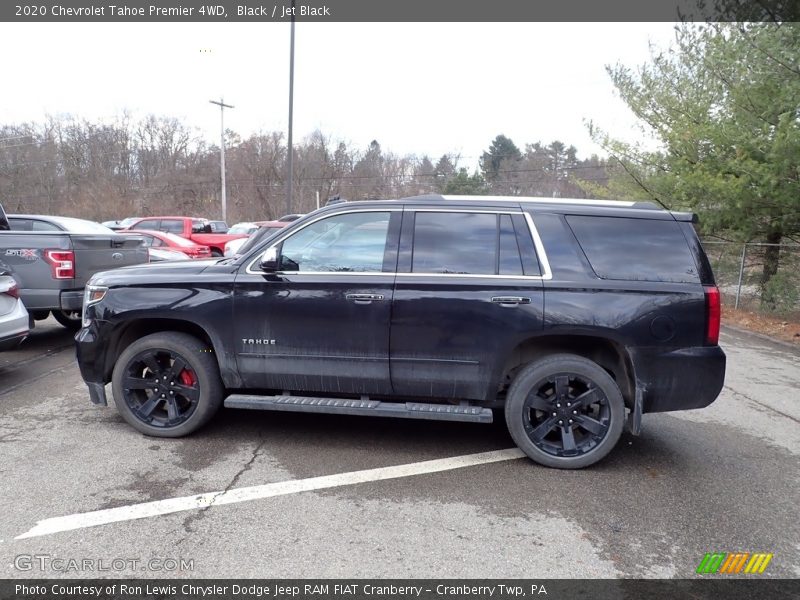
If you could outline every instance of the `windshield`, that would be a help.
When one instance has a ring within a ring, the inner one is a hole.
[[[138,220],[139,220],[139,217],[130,217],[122,220],[117,223],[117,226],[121,228],[125,228],[129,227]]]
[[[238,249],[237,254],[245,254],[262,241],[272,237],[277,232],[283,229],[280,227],[262,227],[255,233]]]

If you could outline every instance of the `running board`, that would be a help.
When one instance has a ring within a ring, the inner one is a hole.
[[[224,402],[225,407],[257,410],[324,413],[434,420],[492,423],[493,419],[492,411],[486,407],[411,402],[403,403],[385,402],[367,399],[346,399],[280,395],[276,396],[265,396],[234,394],[227,397]]]

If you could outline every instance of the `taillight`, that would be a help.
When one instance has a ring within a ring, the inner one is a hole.
[[[15,282],[9,289],[4,292],[3,293],[17,299],[19,298],[19,289]]]
[[[719,336],[721,320],[721,301],[719,289],[715,286],[704,286],[706,313],[706,337],[705,341],[707,345],[717,345],[719,340]]]
[[[45,250],[44,254],[45,260],[51,265],[51,274],[54,279],[73,279],[75,276],[75,267],[74,252],[70,250]]]

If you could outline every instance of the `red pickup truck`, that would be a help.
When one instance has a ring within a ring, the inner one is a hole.
[[[224,253],[224,246],[229,241],[247,236],[243,234],[217,234],[211,233],[211,225],[207,219],[187,217],[169,216],[157,216],[139,219],[129,226],[126,230],[152,230],[172,233],[193,241],[198,244],[210,247],[212,255],[222,257]]]

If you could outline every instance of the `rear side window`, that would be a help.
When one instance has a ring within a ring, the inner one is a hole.
[[[32,223],[32,231],[61,231],[62,229],[57,226],[57,225],[43,221],[33,220]]]
[[[12,217],[8,219],[12,230],[25,231],[63,231],[57,225],[47,222],[34,219],[24,219]]]
[[[541,274],[528,227],[521,215],[487,213],[419,211],[415,214],[411,272],[418,273],[520,276],[537,276]]]
[[[500,215],[498,274],[503,275],[522,275],[523,273],[521,257],[517,239],[510,215]]]
[[[415,218],[412,266],[412,272],[419,273],[462,274],[497,274],[497,253],[498,231],[496,214],[476,213],[453,213],[417,212]]]
[[[166,232],[178,234],[182,234],[184,230],[184,225],[183,221],[179,220],[172,220],[162,219],[161,221],[160,230]]]
[[[566,218],[595,274],[602,279],[665,282],[699,282],[696,264],[678,223],[670,220],[656,220],[616,217],[596,217],[571,215]]]

